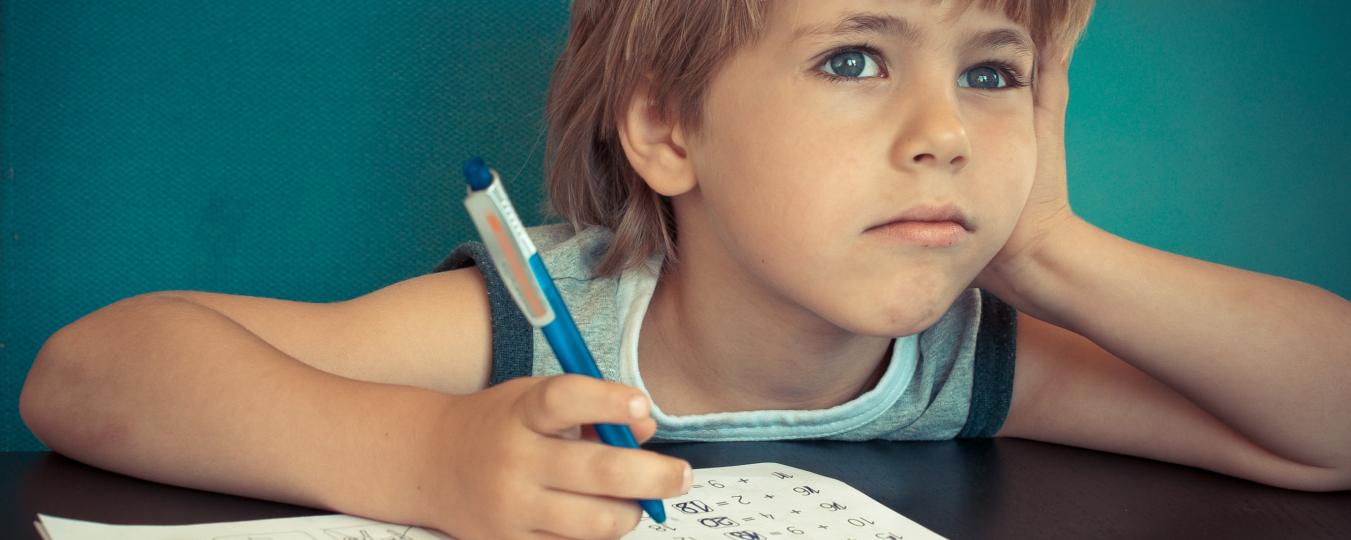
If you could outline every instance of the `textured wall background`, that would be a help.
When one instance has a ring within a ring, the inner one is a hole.
[[[0,123],[0,449],[40,449],[19,418],[16,399],[28,367],[45,337],[84,314],[124,297],[153,290],[194,289],[317,301],[342,300],[427,271],[454,245],[475,235],[460,206],[459,163],[480,153],[501,169],[528,221],[539,222],[542,110],[548,72],[566,33],[566,1],[305,0],[237,2],[0,0]],[[1187,255],[1309,282],[1351,296],[1351,230],[1343,220],[1351,201],[1351,105],[1342,93],[1351,86],[1344,36],[1351,35],[1351,5],[1340,2],[1104,0],[1074,59],[1067,137],[1072,205],[1091,221],[1126,238]]]

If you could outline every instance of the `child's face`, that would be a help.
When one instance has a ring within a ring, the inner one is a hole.
[[[1030,190],[1035,163],[1032,90],[1029,85],[1035,57],[1027,31],[998,13],[972,8],[957,16],[943,3],[929,1],[775,1],[764,36],[727,59],[707,90],[704,123],[687,145],[699,188],[691,194],[683,220],[681,234],[709,231],[701,244],[723,251],[726,268],[789,302],[856,334],[909,335],[932,325],[1007,240]],[[967,232],[955,244],[940,248],[904,241],[877,227],[920,205],[953,205],[965,215]]]

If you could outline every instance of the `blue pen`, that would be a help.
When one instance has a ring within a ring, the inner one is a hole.
[[[553,285],[553,280],[508,198],[496,172],[488,167],[480,157],[465,162],[464,171],[469,191],[465,205],[502,279],[515,302],[533,326],[541,329],[565,372],[603,378],[561,297]],[[615,424],[595,424],[594,428],[603,442],[616,447],[639,448],[628,426]],[[638,500],[642,508],[658,523],[664,523],[666,517],[661,500]]]

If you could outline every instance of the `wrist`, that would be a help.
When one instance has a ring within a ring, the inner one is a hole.
[[[1090,270],[1091,259],[1102,250],[1104,232],[1074,214],[1067,214],[1054,225],[1047,227],[1045,234],[1019,252],[1005,255],[991,263],[991,270],[982,275],[982,286],[1019,310],[1047,322],[1062,323],[1064,308],[1075,295],[1077,275]]]
[[[444,448],[445,424],[443,411],[458,397],[420,388],[376,383],[351,381],[350,391],[339,398],[345,405],[332,411],[331,438],[316,445],[317,459],[330,459],[329,481],[325,483],[324,506],[343,513],[366,515],[389,522],[428,526],[427,519],[437,514],[424,506],[431,502],[427,496],[439,482],[441,475],[434,474],[436,452]]]

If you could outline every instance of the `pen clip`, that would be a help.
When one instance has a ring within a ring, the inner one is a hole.
[[[538,257],[537,249],[529,238],[502,186],[496,171],[492,171],[492,182],[487,188],[471,190],[465,201],[465,205],[505,285],[513,299],[532,326],[542,327],[554,321],[555,314],[539,282],[540,278],[533,269],[531,260]]]

